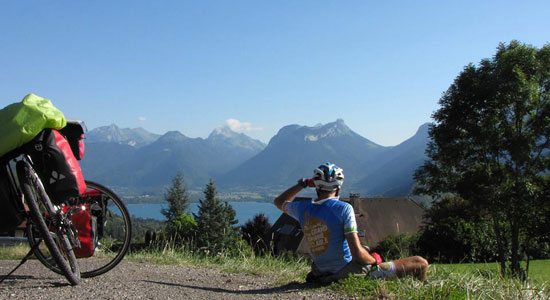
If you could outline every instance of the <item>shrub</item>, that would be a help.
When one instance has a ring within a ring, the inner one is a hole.
[[[379,253],[382,257],[386,261],[398,259],[410,256],[417,253],[416,246],[419,234],[402,233],[400,234],[392,234],[380,241],[373,251]]]
[[[494,261],[497,259],[498,251],[496,244],[496,239],[493,233],[492,228],[488,222],[479,221],[475,222],[471,221],[469,222],[457,217],[449,217],[432,224],[425,226],[420,235],[417,243],[420,253],[430,261],[449,262],[483,262]]]
[[[426,212],[426,222],[419,235],[417,245],[420,255],[422,255],[430,261],[449,262],[483,262],[494,261],[497,259],[498,251],[496,243],[496,237],[494,233],[492,223],[485,219],[473,213],[469,203],[458,197],[449,196],[431,206]]]
[[[177,217],[172,221],[167,223],[164,232],[164,237],[165,241],[171,241],[172,245],[177,246],[181,246],[186,245],[193,240],[195,234],[197,229],[197,223],[190,214],[184,214]]]
[[[255,255],[265,255],[269,248],[267,234],[271,226],[268,219],[263,213],[259,213],[252,220],[248,220],[242,227],[241,225],[242,238],[253,248]]]

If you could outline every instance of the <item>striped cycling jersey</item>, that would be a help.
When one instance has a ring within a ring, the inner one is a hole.
[[[336,273],[351,261],[352,258],[348,244],[345,238],[345,234],[357,232],[356,222],[353,207],[348,203],[341,201],[336,197],[312,202],[302,201],[285,203],[284,211],[299,222],[301,226],[315,263],[318,269],[323,272]]]

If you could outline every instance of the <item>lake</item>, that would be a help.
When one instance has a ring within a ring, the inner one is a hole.
[[[263,213],[268,218],[270,223],[273,224],[280,216],[282,212],[276,208],[274,204],[269,202],[230,202],[231,205],[236,212],[236,218],[239,222],[239,225],[243,225],[247,221],[251,219],[259,213]],[[149,218],[159,220],[165,220],[164,216],[161,212],[161,208],[166,208],[167,204],[126,204],[130,214],[131,215],[142,218]],[[198,203],[194,202],[190,204],[189,209],[191,213],[198,213]]]

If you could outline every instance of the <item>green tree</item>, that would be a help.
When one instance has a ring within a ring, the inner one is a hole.
[[[197,234],[196,238],[197,246],[208,251],[208,253],[214,255],[223,250],[230,250],[236,244],[238,228],[234,227],[238,223],[235,217],[235,212],[228,202],[222,202],[217,196],[216,188],[212,179],[204,190],[205,199],[199,200],[198,212],[194,216],[197,226]]]
[[[175,220],[180,216],[185,214],[190,204],[190,200],[187,189],[183,183],[183,176],[181,172],[179,172],[173,177],[171,186],[169,187],[165,196],[165,200],[168,204],[168,208],[161,211],[166,218],[169,223]]]
[[[468,201],[471,205],[470,213],[488,217],[492,222],[497,244],[502,273],[506,267],[506,249],[510,248],[510,269],[514,275],[520,275],[520,250],[527,242],[522,236],[528,237],[536,234],[534,229],[540,221],[532,217],[539,215],[549,203],[540,199],[544,196],[543,183],[549,175],[550,117],[550,44],[540,49],[514,41],[507,45],[500,44],[494,57],[482,60],[479,65],[468,64],[439,101],[441,108],[433,114],[435,122],[430,129],[431,142],[428,146],[427,153],[430,159],[416,172],[415,177],[418,184],[417,193],[439,197],[445,193],[453,193]]]

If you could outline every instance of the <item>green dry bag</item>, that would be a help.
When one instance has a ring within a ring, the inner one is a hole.
[[[66,120],[62,112],[53,106],[50,100],[38,96],[33,94],[29,94],[23,98],[21,102],[12,104],[0,110],[0,156],[23,145],[31,140],[41,132],[44,128],[60,129],[66,126]]]

